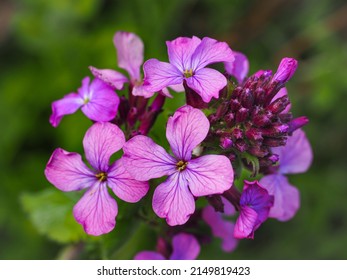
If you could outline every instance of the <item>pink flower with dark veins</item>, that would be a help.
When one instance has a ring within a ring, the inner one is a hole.
[[[269,194],[273,195],[275,198],[274,206],[270,210],[269,217],[275,218],[281,221],[286,221],[291,219],[296,213],[300,206],[300,195],[298,189],[290,184],[285,174],[290,174],[303,173],[307,171],[311,164],[313,159],[313,153],[309,142],[303,130],[302,129],[298,129],[289,137],[285,146],[272,148],[272,152],[280,158],[278,164],[275,173],[264,176],[259,182],[268,190]]]
[[[52,113],[49,120],[53,127],[57,127],[64,115],[73,114],[80,108],[85,115],[90,119],[94,121],[100,121],[100,122],[112,120],[117,114],[118,106],[120,101],[119,98],[112,88],[99,79],[95,79],[90,83],[90,77],[85,77],[82,81],[82,86],[78,89],[77,93],[71,93],[63,97],[63,98],[52,103]]]
[[[151,138],[139,135],[132,138],[123,147],[124,154],[123,159],[126,169],[136,180],[145,181],[154,178],[159,178],[163,176],[168,176],[166,180],[155,189],[152,203],[154,212],[161,218],[166,218],[167,223],[172,226],[185,224],[190,216],[195,210],[195,197],[204,196],[214,194],[220,194],[229,189],[233,182],[234,174],[231,164],[228,158],[222,155],[206,155],[195,158],[192,158],[192,151],[197,146],[205,139],[209,130],[209,121],[203,112],[190,106],[186,105],[177,110],[173,116],[169,118],[167,126],[166,135],[172,150],[174,156],[170,155],[160,146],[153,142]]]
[[[260,226],[268,217],[270,209],[274,203],[274,197],[268,193],[268,191],[257,181],[252,182],[244,181],[244,186],[243,191],[241,195],[240,202],[240,214],[236,221],[234,232],[234,238],[254,238],[254,233]]]
[[[118,212],[118,207],[115,199],[110,196],[107,186],[111,189],[116,196],[124,201],[133,203],[139,201],[147,192],[149,187],[147,182],[140,182],[132,178],[123,166],[122,159],[116,161],[109,166],[109,162],[111,155],[120,150],[125,142],[125,138],[123,132],[115,125],[107,122],[103,123],[99,122],[91,126],[86,133],[83,142],[85,154],[91,168],[84,164],[79,153],[68,152],[60,148],[56,149],[53,153],[47,164],[45,171],[46,178],[57,188],[65,192],[82,190],[86,190],[83,196],[74,207],[73,212],[74,216],[78,223],[82,224],[86,233],[93,235],[101,235],[109,232],[114,228],[116,223],[115,219]]]
[[[227,81],[226,77],[216,70],[210,68],[206,68],[207,65],[219,62],[234,62],[234,57],[233,52],[225,42],[219,42],[206,36],[202,40],[194,36],[192,38],[180,37],[172,41],[167,41],[168,54],[170,63],[160,61],[156,59],[147,60],[144,64],[144,71],[145,75],[144,82],[144,87],[151,92],[156,92],[168,86],[181,84],[185,81],[187,86],[199,94],[204,102],[209,102],[212,97],[219,98],[219,91],[227,85]]]

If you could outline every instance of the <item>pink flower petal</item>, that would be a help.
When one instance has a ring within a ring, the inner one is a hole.
[[[138,36],[133,33],[123,32],[117,32],[113,39],[114,44],[117,50],[118,66],[126,70],[129,74],[133,82],[134,81],[138,81],[141,79],[140,74],[140,68],[143,62],[143,58],[144,46],[142,40]]]
[[[225,252],[229,252],[233,251],[236,247],[238,242],[234,237],[233,235],[234,229],[234,224],[230,221],[222,219],[223,215],[222,214],[215,211],[213,207],[209,205],[209,206],[205,207],[202,212],[202,217],[207,224],[211,227],[213,235],[222,239],[222,248]]]
[[[132,138],[124,144],[123,149],[124,153],[123,158],[124,165],[126,169],[134,179],[142,181],[148,181],[149,179],[162,177],[163,176],[172,174],[176,169],[176,165],[177,161],[171,156],[160,146],[153,142],[151,138],[139,135]]]
[[[190,191],[189,191],[187,183],[178,171],[168,177],[166,181],[161,184],[155,189],[153,197],[153,210],[158,216],[162,218],[166,218],[167,223],[171,226],[181,225],[187,222],[191,214],[193,214],[195,210],[195,203],[194,198]]]
[[[172,255],[170,256],[170,260],[193,260],[197,258],[200,252],[200,246],[198,242],[194,236],[190,234],[184,233],[179,233],[173,237],[172,243],[173,251]]]
[[[148,191],[149,187],[148,182],[144,182],[138,181],[132,178],[128,172],[124,168],[123,160],[119,159],[112,165],[108,171],[108,175],[107,179],[108,185],[113,191],[116,195],[118,197],[124,201],[133,203],[138,202],[141,198],[145,196]]]
[[[149,98],[153,96],[155,92],[148,91],[146,87],[145,88],[142,84],[140,85],[134,85],[132,92],[133,95],[136,96],[142,96],[146,98]]]
[[[214,69],[204,68],[195,72],[192,77],[186,79],[188,87],[192,89],[201,96],[202,100],[207,103],[211,101],[212,97],[218,98],[220,90],[224,88],[227,84],[227,80],[224,75]]]
[[[58,147],[53,153],[46,166],[45,171],[45,175],[49,182],[59,189],[63,191],[74,191],[83,189],[92,186],[97,180],[94,173],[83,163],[80,155],[76,153],[70,153]]]
[[[234,175],[233,169],[229,159],[222,155],[207,155],[190,160],[185,171],[183,171],[185,177],[188,182],[189,187],[193,195],[197,197],[215,194],[220,194],[229,189],[233,183]]]
[[[100,171],[107,172],[109,165],[109,160],[112,154],[113,154],[122,148],[125,141],[125,137],[123,133],[119,127],[113,124],[107,122],[103,123],[99,122],[94,124],[89,128],[84,137],[83,141],[83,145],[85,152],[86,157],[88,161],[91,165],[96,171]]]
[[[299,129],[294,131],[292,136],[288,137],[286,145],[281,147],[275,148],[272,149],[273,153],[279,155],[279,173],[284,174],[288,174],[303,173],[307,171],[311,164],[313,159],[313,155],[311,147],[309,142],[303,130]]]
[[[82,98],[77,94],[76,93],[72,93],[65,96],[61,99],[53,102],[52,105],[52,113],[49,120],[51,124],[53,127],[57,127],[59,124],[63,116],[66,115],[75,113],[84,103]]]
[[[198,45],[202,42],[201,41],[198,37],[193,36],[192,38],[184,37],[180,37],[172,41],[167,41],[166,43],[168,51],[169,60],[171,64],[178,68],[182,74],[185,70],[189,70],[192,68],[191,63],[191,58]]]
[[[110,232],[114,228],[116,223],[115,219],[117,215],[118,211],[117,203],[109,194],[105,183],[101,183],[98,181],[93,187],[89,189],[77,203],[74,207],[73,212],[76,221],[82,225],[86,233],[92,235],[96,236]]]
[[[118,107],[120,101],[119,98],[110,86],[109,86],[102,81],[98,79],[94,79],[89,88],[88,98],[85,101],[85,105],[82,106],[82,112],[90,119],[96,121],[109,121],[116,117]]]
[[[278,93],[274,96],[270,103],[271,103],[276,100],[284,96],[285,96],[289,95],[287,93],[287,89],[284,87],[280,89]],[[281,113],[289,113],[291,109],[291,103],[289,103],[286,107]]]
[[[234,230],[234,237],[239,239],[246,238],[252,238],[253,240],[254,234],[254,226],[257,220],[258,216],[257,212],[250,207],[246,206],[243,206],[239,216],[236,221],[235,227]]]
[[[159,253],[152,251],[141,251],[143,252],[139,252],[134,258],[134,260],[165,260],[165,258]]]
[[[145,62],[143,67],[145,76],[144,81],[144,85],[148,91],[154,93],[170,85],[175,85],[183,83],[183,74],[174,66],[168,63],[158,61],[157,59],[150,59]]]
[[[94,76],[95,77],[101,80],[105,83],[113,88],[120,90],[123,88],[124,84],[128,82],[128,78],[122,74],[114,70],[108,69],[98,69],[92,66],[88,66],[90,70]]]
[[[171,149],[175,156],[181,160],[186,160],[184,161],[190,160],[193,149],[205,139],[207,135],[209,128],[209,122],[207,118],[203,112],[188,105],[185,105],[178,109],[173,116],[169,118],[167,125],[166,136],[170,144]]]
[[[233,52],[235,58],[235,62],[228,62],[224,63],[225,67],[226,70],[228,74],[235,77],[239,84],[242,84],[249,71],[249,62],[246,56],[243,54],[239,52]]]
[[[287,221],[294,217],[300,206],[300,195],[298,190],[288,182],[288,179],[284,176],[280,174],[276,174],[272,175],[268,175],[263,177],[260,181],[264,188],[268,190],[269,194],[274,196],[274,206],[270,210],[269,217],[275,218],[280,221]]]
[[[233,62],[235,58],[232,51],[226,42],[219,42],[212,38],[204,37],[199,45],[195,50],[191,58],[192,60],[191,65],[192,71],[197,71],[201,69],[210,64],[218,62]]]

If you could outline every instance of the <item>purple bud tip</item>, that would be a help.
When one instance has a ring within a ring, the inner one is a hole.
[[[276,73],[274,74],[273,79],[275,81],[281,82],[282,83],[286,83],[294,74],[297,68],[298,64],[297,60],[296,60],[292,58],[283,58],[281,61]]]
[[[306,116],[302,116],[297,118],[296,118],[292,120],[289,124],[289,128],[288,133],[291,133],[307,124],[309,121],[309,120]]]
[[[279,158],[280,157],[276,154],[273,154],[267,158],[274,164],[278,162]]]
[[[233,143],[233,141],[232,140],[228,138],[222,137],[220,143],[220,144],[223,149],[227,149],[231,147],[232,147]]]

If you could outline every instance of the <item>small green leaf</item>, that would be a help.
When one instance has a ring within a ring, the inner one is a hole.
[[[73,207],[77,200],[72,196],[75,194],[68,194],[52,188],[35,193],[26,193],[21,196],[21,202],[31,221],[37,229],[39,233],[46,235],[51,239],[63,243],[74,242],[79,241],[86,236],[81,226],[74,220],[72,212]]]

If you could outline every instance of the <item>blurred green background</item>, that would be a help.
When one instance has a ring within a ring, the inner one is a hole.
[[[347,3],[343,0],[275,0],[251,1],[237,0],[183,0],[171,1],[135,0],[131,1],[69,0],[50,1],[42,0],[29,0],[15,1],[1,0],[0,5],[0,183],[0,259],[51,259],[72,257],[86,239],[78,224],[72,218],[73,203],[81,194],[61,195],[44,179],[43,170],[54,148],[61,147],[69,151],[82,152],[81,140],[90,123],[81,112],[64,118],[59,127],[55,129],[48,123],[51,102],[78,88],[83,77],[90,74],[87,67],[91,65],[101,68],[116,69],[116,55],[112,40],[113,34],[119,30],[136,32],[145,42],[145,59],[155,57],[162,60],[167,60],[165,41],[181,36],[209,36],[229,43],[232,49],[245,53],[250,58],[251,74],[259,69],[275,69],[283,56],[296,57],[299,61],[299,68],[287,87],[293,104],[294,116],[307,115],[311,121],[305,129],[314,151],[314,162],[308,173],[290,176],[290,180],[301,192],[302,206],[293,220],[283,223],[270,219],[256,232],[255,240],[242,240],[236,250],[229,254],[221,253],[218,239],[210,245],[204,245],[200,259],[347,259],[347,186],[345,182],[346,175],[347,111]],[[131,238],[132,245],[123,246],[113,257],[130,258],[136,245],[146,232],[137,231]],[[92,243],[102,243],[105,248],[109,241],[119,235],[131,234],[133,225],[105,238],[90,238]],[[94,252],[92,247],[83,258],[111,257],[99,252]],[[182,98],[177,98],[176,103],[182,102]],[[153,243],[153,236],[147,236]]]

